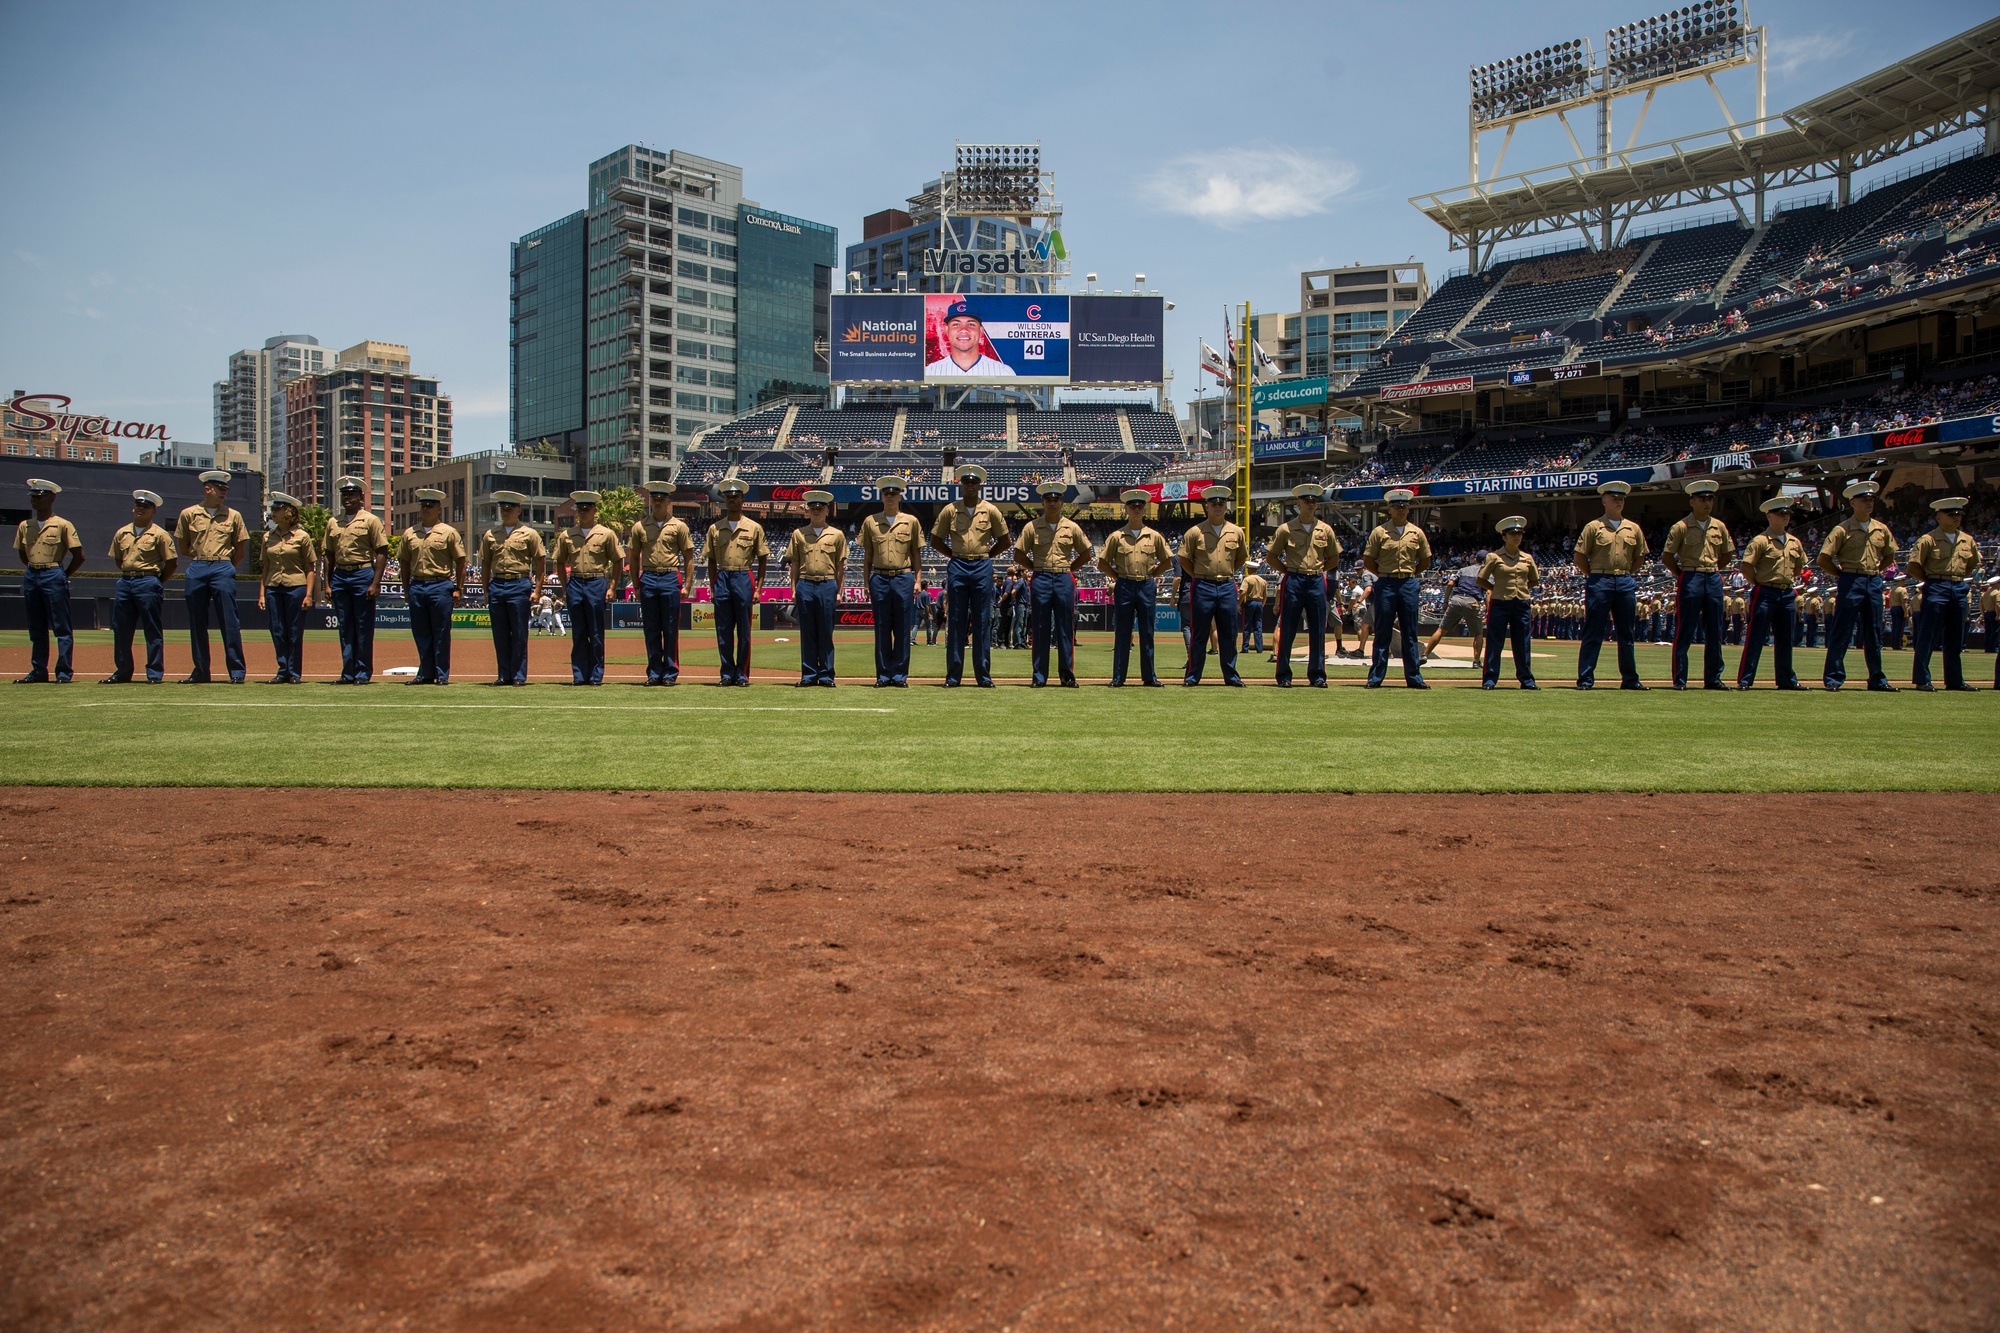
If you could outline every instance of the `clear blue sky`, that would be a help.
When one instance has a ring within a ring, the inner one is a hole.
[[[766,206],[836,225],[847,244],[865,213],[896,204],[949,163],[953,141],[1041,141],[1068,211],[1065,233],[1076,268],[1128,288],[1136,270],[1177,303],[1167,332],[1177,400],[1193,395],[1195,337],[1218,338],[1224,302],[1292,309],[1301,267],[1417,256],[1439,277],[1458,257],[1405,198],[1464,180],[1465,68],[1664,10],[1646,3],[1096,3],[949,7],[932,4],[655,4],[82,4],[11,0],[0,6],[0,169],[0,388],[69,393],[89,411],[169,423],[176,439],[211,438],[210,388],[231,352],[281,332],[308,333],[337,348],[368,337],[403,343],[456,400],[460,452],[506,442],[508,241],[583,205],[587,162],[629,141],[676,147],[742,164],[748,193]],[[1751,13],[1773,33],[1773,112],[1990,17],[1989,3],[1760,0]],[[1653,110],[1644,139],[1711,127],[1721,114],[1698,84]],[[1570,156],[1559,133],[1514,144],[1509,166],[1538,166]],[[1752,106],[1747,77],[1726,85],[1739,116]]]

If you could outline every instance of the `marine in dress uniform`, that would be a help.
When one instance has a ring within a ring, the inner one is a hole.
[[[1960,528],[1967,497],[1945,497],[1931,502],[1937,525],[1916,540],[1906,566],[1923,583],[1915,630],[1912,681],[1914,688],[1926,692],[1934,692],[1929,662],[1933,651],[1942,649],[1946,690],[1958,692],[1976,692],[1979,688],[1965,682],[1962,663],[1969,591],[1983,560],[1975,539]]]
[[[1593,689],[1596,665],[1607,628],[1615,628],[1622,689],[1647,690],[1637,672],[1635,646],[1636,575],[1649,549],[1639,524],[1622,516],[1630,484],[1614,481],[1598,486],[1605,514],[1585,525],[1574,547],[1575,565],[1586,581],[1584,620],[1579,650],[1576,689]],[[1677,622],[1676,643],[1683,629]]]
[[[1292,681],[1292,644],[1303,628],[1308,652],[1307,676],[1310,687],[1327,688],[1325,640],[1328,611],[1328,581],[1338,570],[1342,547],[1331,525],[1317,518],[1317,505],[1324,495],[1324,487],[1310,482],[1292,488],[1299,512],[1279,527],[1268,542],[1266,558],[1280,573],[1275,679],[1277,686],[1289,688]]]
[[[1522,516],[1507,516],[1495,525],[1504,542],[1500,550],[1488,553],[1479,571],[1478,584],[1488,598],[1481,689],[1497,688],[1503,642],[1511,642],[1516,679],[1521,689],[1539,690],[1532,670],[1530,621],[1533,590],[1541,581],[1538,563],[1521,547],[1528,521]]]
[[[556,570],[572,626],[572,686],[602,686],[605,663],[605,622],[609,578],[622,570],[627,554],[615,531],[597,520],[599,493],[581,489],[570,496],[576,512],[576,523],[559,531],[550,559]]]
[[[1859,638],[1868,672],[1868,689],[1877,692],[1895,692],[1882,666],[1882,616],[1884,575],[1895,563],[1896,546],[1889,526],[1871,517],[1879,487],[1873,481],[1857,481],[1842,492],[1851,505],[1852,514],[1830,530],[1818,554],[1819,569],[1836,580],[1822,681],[1825,690],[1836,691],[1844,686],[1846,649],[1852,640]]]
[[[323,544],[328,592],[338,624],[342,659],[341,672],[336,685],[363,685],[372,679],[375,613],[389,554],[388,536],[379,518],[365,508],[366,486],[358,477],[343,477],[337,485],[343,513],[330,518]]]
[[[1236,575],[1247,563],[1249,542],[1242,529],[1227,518],[1232,491],[1227,485],[1212,485],[1202,492],[1206,519],[1186,531],[1179,547],[1178,560],[1188,590],[1188,652],[1183,685],[1198,686],[1204,672],[1211,632],[1220,634],[1219,655],[1225,685],[1237,688],[1244,684],[1237,667],[1238,615]]]
[[[993,560],[1010,545],[1006,522],[998,507],[980,497],[986,475],[983,468],[970,464],[959,467],[956,474],[961,488],[960,498],[941,508],[928,536],[932,546],[949,557],[946,576],[947,618],[945,687],[960,686],[967,646],[970,641],[976,685],[992,688],[991,659],[992,606],[994,594]]]
[[[1803,622],[1803,646],[1810,648],[1818,648],[1820,641],[1820,628],[1824,605],[1821,592],[1815,587],[1806,595],[1801,618]]]
[[[766,579],[769,551],[763,526],[742,514],[748,484],[737,478],[723,480],[716,488],[724,500],[725,514],[708,528],[704,553],[714,607],[720,669],[719,685],[748,687],[757,590]]]
[[[399,556],[419,659],[418,674],[408,684],[441,686],[449,683],[451,654],[451,623],[453,606],[462,599],[467,550],[457,529],[441,521],[444,491],[434,488],[418,488],[415,494],[419,504],[419,519],[403,535]]]
[[[164,679],[164,638],[161,613],[164,581],[172,576],[178,557],[170,534],[154,521],[161,498],[154,492],[142,489],[133,491],[133,521],[115,532],[109,551],[112,563],[120,572],[112,603],[114,672],[99,683],[112,684],[129,682],[133,675],[132,637],[135,626],[143,628],[147,646],[146,683],[157,684]]]
[[[1432,565],[1432,554],[1426,532],[1408,518],[1413,492],[1403,487],[1387,491],[1388,520],[1372,529],[1363,551],[1363,566],[1378,577],[1373,592],[1376,608],[1375,645],[1365,688],[1381,688],[1386,675],[1391,634],[1400,627],[1405,685],[1411,688],[1429,689],[1422,677],[1418,646],[1420,641],[1421,575]]]
[[[546,572],[546,550],[539,531],[522,520],[522,507],[528,502],[524,492],[502,490],[492,493],[500,514],[500,526],[482,535],[479,558],[481,577],[485,588],[496,661],[495,687],[524,686],[527,682],[527,639],[531,604]]]
[[[817,489],[806,491],[807,523],[791,532],[785,558],[793,576],[795,613],[800,629],[801,665],[800,687],[832,687],[836,686],[833,633],[848,547],[845,533],[828,523],[833,498],[831,492]]]
[[[1241,581],[1239,596],[1243,610],[1242,638],[1240,652],[1263,652],[1265,648],[1263,621],[1269,584],[1253,565],[1247,569]]]
[[[264,538],[257,606],[266,612],[276,667],[271,684],[301,683],[306,608],[314,604],[319,561],[312,536],[299,521],[300,502],[286,492],[274,491],[269,496],[271,524]]]
[[[1672,657],[1672,686],[1678,691],[1687,689],[1691,640],[1697,624],[1701,627],[1703,641],[1704,689],[1723,690],[1725,619],[1728,609],[1722,574],[1735,557],[1735,546],[1724,521],[1713,516],[1719,483],[1709,478],[1688,482],[1685,488],[1693,512],[1672,526],[1661,552],[1663,562],[1676,578],[1676,629]]]
[[[886,475],[875,480],[884,509],[862,521],[860,535],[863,563],[863,579],[873,612],[876,686],[880,688],[907,688],[915,615],[927,615],[923,608],[921,565],[923,538],[921,521],[900,509],[906,483],[900,476]]]
[[[1149,496],[1145,490],[1133,489],[1121,493],[1128,522],[1108,537],[1100,559],[1100,568],[1113,582],[1113,658],[1110,686],[1121,687],[1126,682],[1134,629],[1138,631],[1142,684],[1148,687],[1163,687],[1157,675],[1154,644],[1157,579],[1169,566],[1172,557],[1165,537],[1144,522]]]
[[[1024,526],[1014,546],[1015,562],[1028,573],[1031,616],[1032,668],[1031,688],[1046,687],[1053,646],[1060,685],[1075,689],[1074,654],[1077,572],[1086,567],[1095,554],[1093,545],[1079,524],[1062,513],[1066,484],[1050,480],[1038,486],[1044,514]]]
[[[184,576],[184,600],[187,608],[193,669],[183,683],[205,683],[212,677],[208,631],[212,611],[218,617],[226,667],[231,683],[242,683],[246,674],[236,596],[236,569],[247,551],[249,533],[240,512],[226,506],[230,475],[221,469],[202,472],[203,504],[186,507],[178,517],[174,537],[177,549],[188,561]]]
[[[626,539],[631,578],[640,606],[647,661],[645,686],[669,687],[678,684],[678,634],[681,603],[689,580],[695,546],[689,526],[672,513],[670,485],[663,482],[649,484],[649,514],[633,522]]]
[[[30,638],[30,671],[14,683],[45,683],[52,680],[49,661],[51,636],[55,641],[55,683],[69,683],[73,674],[73,637],[68,580],[85,561],[81,538],[71,521],[54,513],[55,496],[62,491],[57,483],[32,477],[27,481],[31,515],[17,526],[14,547],[24,569],[22,584]]]
[[[2000,576],[1989,579],[1980,599],[1980,607],[1982,614],[1982,637],[1984,651],[1991,655],[2000,650]],[[2000,664],[1996,664],[1996,670],[2000,672]]]
[[[1767,530],[1753,537],[1745,547],[1738,568],[1753,588],[1748,601],[1748,622],[1736,677],[1737,690],[1752,689],[1767,635],[1772,643],[1777,689],[1802,690],[1793,667],[1794,628],[1797,581],[1808,566],[1808,555],[1799,539],[1788,531],[1792,499],[1781,495],[1764,501],[1759,507],[1767,516]]]
[[[1911,580],[1907,574],[1897,580],[1888,592],[1888,622],[1887,647],[1893,651],[1901,651],[1904,646],[1904,638],[1909,618],[1908,614]]]

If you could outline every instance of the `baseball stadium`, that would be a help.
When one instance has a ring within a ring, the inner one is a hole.
[[[5,968],[0,1322],[11,1328],[1992,1328],[2000,1324],[2000,357],[2000,20],[1988,20],[1779,113],[1763,105],[1769,35],[1731,0],[1703,3],[1469,70],[1469,182],[1412,197],[1407,233],[1464,258],[1340,370],[1327,360],[1328,315],[1400,278],[1362,265],[1282,319],[1235,305],[1189,420],[1171,402],[1160,290],[1073,290],[1045,144],[960,145],[930,193],[943,260],[837,277],[819,345],[828,387],[746,402],[656,463],[635,406],[630,485],[542,438],[512,441],[469,488],[383,479],[332,430],[311,474],[100,461],[34,446],[0,455],[0,502],[16,556],[0,583]],[[1754,74],[1756,113],[1677,139],[1610,134],[1612,102]],[[632,248],[632,328],[661,288],[644,261],[683,192],[628,179],[605,186],[608,245]],[[1508,174],[1516,127],[1603,109],[1596,152]],[[78,437],[79,422],[17,392],[8,429]],[[989,267],[951,246],[998,219],[1023,242]]]

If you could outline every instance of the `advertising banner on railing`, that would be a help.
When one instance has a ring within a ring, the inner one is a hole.
[[[1668,470],[1664,464],[1631,468],[1592,469],[1408,483],[1389,483],[1366,486],[1337,488],[1332,497],[1340,502],[1360,502],[1380,500],[1387,490],[1399,486],[1414,490],[1419,497],[1498,495],[1564,490],[1589,490],[1612,480],[1637,485],[1665,478]]]
[[[1984,415],[1864,434],[1858,434],[1816,441],[1807,447],[1806,456],[1816,458],[1841,457],[1910,447],[1926,444],[1982,440],[2000,435],[2000,415]]]
[[[1392,385],[1384,386],[1379,392],[1379,401],[1390,402],[1469,391],[1474,388],[1474,378],[1468,375],[1442,379],[1435,379],[1413,384]]]
[[[1271,438],[1258,438],[1253,441],[1253,456],[1258,461],[1324,457],[1327,438],[1323,435],[1308,435]]]

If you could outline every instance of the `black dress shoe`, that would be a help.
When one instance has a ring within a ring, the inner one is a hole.
[[[996,688],[994,681],[990,679],[980,680],[975,682],[977,688],[988,689]]]
[[[1078,681],[1073,677],[1060,681],[1060,687],[1065,688],[1079,688]]]
[[[1496,682],[1490,681],[1481,681],[1481,689],[1490,691],[1496,689]]]
[[[49,679],[46,675],[31,674],[15,679],[13,683],[21,684],[48,683]]]
[[[1980,692],[1980,687],[1974,686],[1967,684],[1963,684],[1956,686],[1946,686],[1947,692],[1962,692],[1969,693]]]
[[[1328,688],[1328,682],[1322,679],[1308,682],[1309,687],[1314,688],[1324,689]]]
[[[1649,691],[1651,687],[1643,683],[1633,683],[1631,684],[1622,684],[1620,688],[1626,691],[1633,691],[1640,692]]]
[[[1730,687],[1720,682],[1713,683],[1705,683],[1702,689],[1720,691],[1729,689]]]
[[[101,679],[98,683],[103,684],[114,684],[129,683],[131,678],[128,676],[120,676],[115,674]]]
[[[1046,681],[1030,681],[1030,688],[1038,689],[1046,687]]]
[[[1278,688],[1292,688],[1292,681],[1273,681],[1274,685]]]
[[[1842,687],[1842,683],[1832,682],[1825,682],[1822,687],[1826,692],[1839,692]]]
[[[276,685],[289,683],[289,677],[281,673],[265,683]]]
[[[209,683],[209,678],[196,676],[192,675],[183,679],[178,683],[187,684]]]
[[[1899,692],[1899,687],[1886,683],[1870,684],[1867,688],[1869,692],[1881,692],[1888,693]]]
[[[1370,680],[1364,682],[1364,689],[1378,689],[1382,687],[1382,682]]]
[[[1594,689],[1594,682],[1579,682],[1574,685],[1574,689],[1580,691],[1589,691]]]
[[[1245,683],[1241,678],[1230,680],[1224,680],[1224,686],[1233,688],[1241,688],[1245,687]]]
[[[1142,682],[1143,687],[1150,688],[1165,688],[1164,683],[1158,680],[1151,680]]]
[[[1520,683],[1519,688],[1523,690],[1538,691],[1540,687],[1537,681],[1530,680],[1525,682]]]
[[[1688,688],[1685,682],[1676,682],[1672,684],[1672,689],[1678,692],[1683,692]]]
[[[1754,688],[1754,682],[1739,682],[1734,688],[1738,691],[1748,691]],[[1719,688],[1727,688],[1725,687],[1716,687]]]
[[[1915,691],[1922,692],[1937,692],[1938,688],[1934,684],[1928,683],[1914,684],[1912,687]]]

